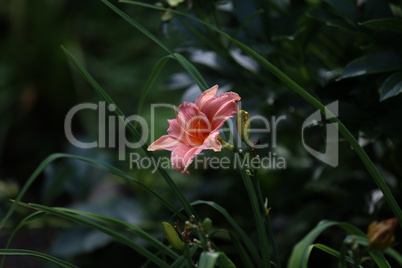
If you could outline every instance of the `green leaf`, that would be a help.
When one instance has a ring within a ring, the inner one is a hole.
[[[312,249],[312,245],[315,239],[326,229],[336,224],[336,222],[330,222],[324,221],[326,222],[321,222],[312,230],[294,247],[288,263],[288,268],[296,268],[298,267],[302,268],[306,268],[307,266],[309,256]]]
[[[367,236],[365,235],[363,236],[354,236],[353,238],[356,242],[364,247],[368,247],[368,252],[372,258],[380,268],[391,268],[390,264],[388,262],[385,258],[382,252],[376,249],[369,247],[368,246]]]
[[[384,253],[385,253],[395,259],[402,268],[402,255],[398,252],[393,249],[394,248],[389,248],[384,251]]]
[[[245,167],[241,167],[240,170],[244,185],[248,193],[250,200],[257,228],[259,238],[261,254],[263,258],[263,267],[270,267],[271,261],[270,251],[268,241],[268,237],[265,226],[261,211],[263,211],[263,209],[260,205],[257,198],[255,188],[253,184],[252,180],[246,171]]]
[[[237,253],[242,261],[243,263],[243,267],[249,268],[253,268],[256,266],[254,266],[250,257],[251,257],[246,251],[238,238],[233,234],[229,232],[230,237],[233,243]]]
[[[71,214],[72,213],[65,212],[60,209],[53,208],[37,204],[32,203],[26,204],[20,202],[19,204],[24,206],[51,214],[80,224],[99,231],[106,234],[133,249],[137,252],[145,257],[160,267],[170,267],[167,263],[161,259],[156,255],[137,243],[136,243],[130,238],[102,225],[85,218]]]
[[[402,72],[397,72],[392,74],[386,79],[382,85],[380,93],[380,101],[383,101],[387,99],[395,96],[401,93],[402,91]]]
[[[24,218],[14,229],[9,238],[7,243],[6,248],[7,249],[10,247],[11,243],[15,236],[18,231],[27,224],[45,215],[45,213],[41,211],[37,211],[33,213]],[[5,259],[7,258],[3,257],[0,267],[0,268],[4,267]]]
[[[79,267],[67,262],[49,255],[34,251],[29,250],[15,249],[0,249],[0,255],[22,256],[30,256],[40,258],[52,263],[57,264],[62,267],[71,268],[75,268]]]
[[[220,255],[219,252],[202,252],[199,260],[198,267],[201,268],[213,268],[215,265],[217,260]]]
[[[56,208],[65,212],[71,213],[71,214],[84,216],[91,219],[96,220],[105,224],[113,226],[118,228],[123,229],[143,239],[151,245],[158,249],[161,252],[165,254],[173,259],[176,259],[180,256],[174,252],[152,236],[147,233],[137,226],[127,223],[121,220],[115,218],[94,213],[86,212],[72,209],[64,208]]]
[[[402,59],[397,55],[392,53],[386,52],[378,52],[380,53],[371,54],[358,58],[347,64],[338,80],[353,77],[365,75],[370,74],[387,72],[400,70],[402,67]]]
[[[219,252],[219,254],[218,263],[219,267],[228,268],[236,268],[236,266],[234,264],[227,256],[224,252]]]
[[[341,253],[338,251],[325,245],[317,243],[312,246],[323,251],[335,257],[339,258],[341,257]],[[345,257],[346,261],[347,261],[352,264],[354,264],[354,263],[353,259],[349,257]],[[361,266],[359,265],[359,267],[363,267]]]
[[[140,99],[138,103],[138,108],[137,113],[138,115],[142,114],[142,110],[145,99],[150,89],[154,83],[156,79],[161,72],[164,67],[169,59],[171,58],[170,56],[166,56],[162,58],[155,64],[155,65],[150,75],[147,80],[145,85],[142,91]],[[136,124],[139,122],[137,121],[134,123]],[[136,125],[133,126],[136,127]]]
[[[307,268],[308,262],[313,245],[314,240],[324,231],[330,227],[336,225],[346,231],[350,234],[355,236],[354,239],[360,244],[367,246],[366,234],[356,227],[350,224],[341,222],[331,221],[322,221],[312,230],[294,247],[288,263],[288,268]],[[376,263],[381,267],[390,267],[388,263],[385,258],[379,250],[369,249],[369,253]],[[342,253],[337,252],[338,256]]]
[[[312,247],[311,246],[316,238],[325,230],[330,227],[336,225],[340,225],[351,228],[349,230],[354,230],[355,234],[364,235],[361,231],[355,230],[356,227],[343,223],[336,222],[332,221],[322,221],[312,230],[294,247],[291,255],[289,260],[288,267],[290,268],[294,268],[298,267],[302,268],[306,268]]]
[[[188,73],[192,76],[199,87],[204,92],[208,87],[205,81],[201,75],[198,71],[191,63],[178,53],[173,53],[167,46],[135,20],[130,17],[112,4],[106,0],[100,0],[116,13],[142,33],[153,41],[170,54],[173,58],[179,62]]]
[[[380,18],[382,19],[377,19],[365,21],[366,22],[359,23],[359,25],[361,25],[375,31],[387,31],[391,32],[402,33],[402,19],[398,18]]]
[[[11,216],[17,205],[17,202],[21,200],[29,188],[36,179],[47,165],[56,160],[60,158],[70,158],[75,159],[93,164],[105,169],[109,172],[116,175],[131,181],[137,184],[159,199],[163,204],[179,217],[183,220],[187,219],[176,209],[168,202],[162,197],[150,188],[137,180],[133,178],[124,172],[114,167],[104,163],[87,158],[68,154],[59,154],[53,154],[47,157],[37,168],[29,178],[23,187],[9,210],[6,215],[0,223],[0,229],[4,226],[9,217]]]

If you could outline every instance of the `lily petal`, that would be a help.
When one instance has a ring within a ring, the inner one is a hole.
[[[147,149],[149,151],[163,150],[167,150],[171,151],[176,147],[183,144],[183,143],[176,139],[168,135],[164,135],[157,140],[152,143]]]
[[[203,146],[197,147],[193,147],[186,145],[180,145],[182,146],[178,146],[172,151],[171,160],[172,167],[177,171],[186,175],[190,174],[189,173],[186,169],[193,161],[194,157],[200,153],[203,149]]]
[[[218,85],[216,85],[205,91],[199,96],[195,102],[195,103],[200,110],[202,109],[205,103],[205,102],[214,97],[217,92],[218,88]]]
[[[219,131],[217,130],[215,131],[210,133],[210,134],[204,141],[203,145],[204,149],[211,149],[217,152],[221,151],[222,146],[220,142],[218,141],[217,136],[219,135]]]
[[[229,92],[220,94],[213,98],[208,100],[204,105],[201,111],[206,114],[208,118],[213,125],[212,128],[214,130],[221,128],[223,124],[226,120],[234,115],[234,113],[238,112],[238,105],[234,102],[241,100],[240,96],[236,93],[232,92]]]

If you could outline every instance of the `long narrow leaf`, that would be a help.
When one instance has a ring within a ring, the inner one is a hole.
[[[78,215],[84,216],[91,219],[120,228],[122,228],[138,236],[143,239],[156,248],[161,252],[174,259],[179,258],[179,255],[170,249],[158,240],[144,231],[140,228],[136,226],[114,218],[94,213],[86,212],[73,209],[65,208],[57,208],[58,210]]]
[[[402,257],[401,253],[398,252],[392,248],[389,248],[384,251],[387,255],[388,255],[395,259],[402,268]]]
[[[16,249],[0,249],[0,255],[25,256],[30,256],[40,258],[52,263],[57,264],[62,267],[69,268],[75,268],[79,267],[67,262],[49,255],[42,253],[30,250]]]
[[[322,221],[313,229],[294,247],[288,263],[288,268],[307,268],[308,261],[312,248],[313,243],[316,238],[325,230],[333,226],[337,226],[343,229],[350,234],[355,236],[356,241],[362,244],[367,246],[366,236],[361,230],[350,224],[341,222],[333,221]],[[380,251],[372,249],[368,249],[370,254],[377,264],[379,264],[379,267],[390,267],[388,263],[383,255]]]
[[[151,194],[157,198],[168,208],[179,217],[183,220],[187,220],[183,215],[161,196],[147,186],[135,179],[130,176],[124,172],[114,167],[104,163],[87,158],[74,155],[57,153],[49,156],[41,163],[29,178],[23,187],[9,210],[6,215],[3,219],[0,224],[0,229],[2,228],[17,206],[17,202],[21,201],[26,192],[39,175],[47,165],[56,160],[60,158],[66,158],[75,159],[93,164],[105,169],[111,173],[129,180],[137,184],[142,187],[146,190]]]
[[[341,253],[338,251],[325,245],[317,243],[318,244],[313,244],[312,246],[325,252],[335,257],[340,258]],[[352,264],[354,264],[354,262],[352,258],[348,257],[346,257],[345,260]],[[359,265],[359,267],[363,268],[363,267]]]
[[[136,243],[126,236],[121,234],[106,227],[102,225],[89,220],[82,217],[78,216],[53,208],[37,204],[30,203],[25,205],[27,207],[45,212],[77,223],[99,231],[106,234],[120,242],[130,247],[140,254],[147,258],[160,267],[170,267],[167,263],[151,252],[142,246]]]
[[[368,247],[368,252],[372,258],[380,268],[389,268],[391,267],[387,260],[385,258],[382,252],[378,250],[368,246],[367,236],[363,233],[360,234],[362,235],[357,235],[356,237],[356,233],[352,232],[349,232],[346,228],[345,230],[354,235],[355,235],[353,238],[356,242],[364,247]]]
[[[288,263],[288,268],[294,268],[298,267],[303,268],[307,268],[307,265],[312,246],[311,246],[316,238],[325,230],[330,227],[338,224],[338,222],[330,221],[322,221],[313,229],[294,247]]]
[[[194,67],[191,63],[183,59],[184,57],[177,53],[173,53],[167,46],[151,33],[136,21],[112,4],[106,0],[100,0],[116,13],[142,33],[146,36],[152,40],[162,48],[167,51],[170,55],[182,65],[184,69],[188,71],[189,73],[194,79],[202,91],[207,90],[207,85],[202,77],[198,71]]]
[[[6,246],[5,249],[9,249],[12,242],[17,232],[23,227],[27,224],[39,218],[44,215],[45,215],[45,213],[41,211],[37,211],[33,213],[24,218],[14,229],[9,238]],[[0,268],[4,267],[4,265],[6,257],[4,256],[0,265]]]
[[[142,91],[140,99],[138,103],[138,108],[137,113],[138,115],[142,114],[142,110],[144,103],[146,97],[150,89],[154,83],[156,79],[157,78],[169,59],[171,58],[170,56],[166,56],[162,58],[155,64],[155,65],[150,75],[147,80],[145,85]],[[136,129],[136,125],[138,121],[136,121],[134,126]]]
[[[230,236],[231,240],[232,240],[238,254],[243,263],[244,266],[243,267],[249,268],[253,268],[254,266],[249,256],[241,243],[238,238],[234,235],[230,233],[229,232]]]
[[[244,167],[241,167],[240,170],[241,174],[244,184],[249,196],[251,204],[257,227],[258,235],[259,236],[260,248],[263,261],[263,267],[270,267],[271,262],[270,255],[270,251],[268,243],[268,238],[266,230],[264,224],[264,220],[262,216],[262,209],[259,204],[256,194],[255,188],[252,181],[250,177],[247,173]]]

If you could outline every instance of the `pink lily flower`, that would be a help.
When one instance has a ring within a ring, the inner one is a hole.
[[[179,106],[179,112],[174,119],[168,120],[169,125],[168,134],[161,137],[150,145],[148,148],[149,151],[163,150],[168,150],[172,152],[171,157],[171,162],[172,166],[176,171],[188,175],[189,173],[186,169],[192,162],[195,156],[199,154],[202,150],[210,149],[216,151],[220,151],[222,146],[218,140],[219,130],[227,119],[233,116],[238,110],[238,106],[236,102],[241,99],[239,95],[233,92],[223,93],[215,96],[218,89],[217,84],[201,94],[194,103],[185,102]]]

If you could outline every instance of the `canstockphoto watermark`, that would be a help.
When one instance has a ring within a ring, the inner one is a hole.
[[[252,169],[254,170],[259,168],[279,170],[282,169],[286,169],[286,162],[285,158],[278,155],[276,153],[268,152],[268,155],[261,157],[252,157],[248,154],[242,155],[235,152],[234,157],[222,156],[224,157],[214,156],[209,156],[199,155],[194,159],[193,164],[194,169],[213,169],[211,170],[220,169],[234,169],[241,168]],[[167,169],[171,168],[171,161],[181,161],[181,159],[171,159],[171,157],[158,157],[154,158],[148,157],[143,157],[138,153],[130,153],[129,161],[130,169],[134,169],[138,170],[143,169],[149,169],[152,173],[156,172],[160,168]]]
[[[64,125],[65,134],[68,141],[73,145],[82,149],[97,148],[117,148],[119,160],[126,160],[128,149],[137,149],[153,142],[157,137],[155,134],[155,124],[161,120],[156,120],[157,109],[163,109],[166,114],[166,109],[171,110],[171,119],[175,116],[177,108],[173,105],[169,104],[152,104],[151,107],[150,119],[148,121],[138,115],[132,115],[126,117],[115,115],[116,107],[101,101],[97,103],[82,103],[72,107],[66,115]],[[307,118],[301,127],[302,144],[309,153],[318,159],[331,166],[336,167],[338,164],[338,134],[337,123],[326,124],[326,148],[324,152],[320,152],[307,145],[305,141],[304,130],[310,126],[322,121],[320,111],[316,111]],[[248,124],[252,126],[258,126],[258,128],[250,127],[251,140],[254,134],[267,135],[261,144],[255,144],[255,149],[274,148],[278,145],[278,129],[283,121],[287,120],[287,115],[265,117],[260,115],[250,115]],[[94,113],[98,119],[98,135],[97,139],[90,141],[81,141],[73,132],[72,127],[72,123],[77,115],[83,112],[89,112]],[[338,116],[338,102],[336,101],[326,106],[325,120],[329,120],[334,117]],[[141,133],[132,141],[127,140],[127,127],[133,127],[134,122],[136,124],[137,133]],[[226,142],[232,143],[243,144],[239,135],[234,135]],[[222,134],[226,131],[235,129],[234,122],[228,119],[228,128],[224,127],[220,130]],[[186,137],[185,133],[181,133],[183,137]],[[150,160],[143,160],[145,166],[145,161],[152,161]],[[226,160],[223,160],[223,165]]]

